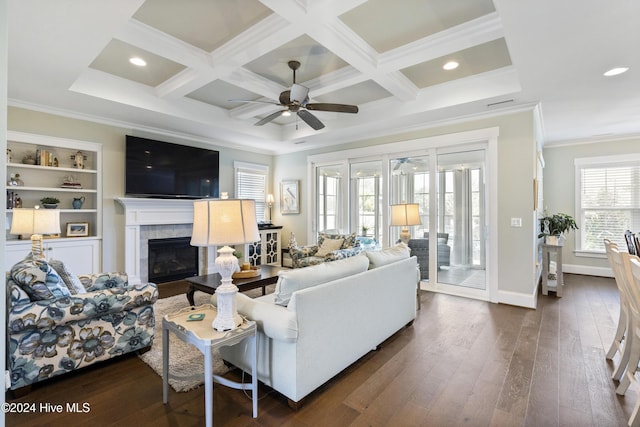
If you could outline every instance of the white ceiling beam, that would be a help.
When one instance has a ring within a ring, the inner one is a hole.
[[[504,32],[498,14],[495,12],[476,19],[437,33],[381,54],[379,58],[379,71],[384,73],[403,69],[413,65],[431,60],[488,42],[504,37]]]
[[[225,109],[187,98],[175,99],[168,100],[157,97],[154,89],[142,84],[125,79],[97,70],[89,68],[74,82],[70,89],[72,91],[132,106],[161,114],[164,114],[232,131],[239,131],[255,137],[277,139],[281,139],[281,133],[276,129],[258,131],[255,127],[240,121],[229,121],[229,115]]]
[[[158,87],[158,95],[163,97],[178,98],[185,96],[214,80],[224,78],[234,72],[240,67],[302,34],[304,30],[290,27],[282,18],[276,15],[271,15],[211,53],[207,55],[207,61],[200,64],[188,72],[181,73],[181,76],[169,80]]]

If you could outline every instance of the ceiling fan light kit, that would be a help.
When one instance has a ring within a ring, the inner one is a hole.
[[[320,130],[326,126],[314,115],[308,110],[344,113],[349,113],[353,114],[358,113],[358,106],[354,105],[330,103],[309,103],[309,88],[296,83],[296,72],[301,65],[299,61],[292,60],[287,63],[293,74],[293,83],[290,89],[282,92],[279,97],[279,103],[272,103],[286,109],[279,110],[267,116],[255,123],[256,126],[261,126],[281,116],[289,117],[293,112],[308,125],[315,130]],[[255,102],[257,101],[231,100],[235,102]]]

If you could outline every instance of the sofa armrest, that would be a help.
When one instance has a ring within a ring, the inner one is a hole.
[[[157,286],[151,283],[121,287],[117,287],[54,299],[29,302],[15,305],[8,311],[8,327],[9,333],[17,333],[30,329],[50,329],[57,325],[89,319],[119,314],[124,318],[126,312],[136,307],[151,306],[158,298]]]
[[[298,333],[297,319],[296,314],[286,307],[275,304],[271,302],[262,301],[258,299],[253,299],[243,294],[238,293],[236,297],[238,313],[250,320],[256,321],[259,330],[269,337],[278,341],[291,342],[297,341]],[[212,299],[212,303],[217,303],[215,294]]]

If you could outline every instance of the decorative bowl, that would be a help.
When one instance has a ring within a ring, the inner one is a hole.
[[[55,209],[59,206],[56,204],[49,204],[43,203],[42,206],[46,209]]]

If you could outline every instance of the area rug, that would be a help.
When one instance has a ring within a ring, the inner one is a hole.
[[[169,338],[169,374],[181,378],[169,379],[170,386],[177,392],[186,392],[196,388],[204,383],[204,356],[197,348],[178,339],[174,334],[170,333]],[[182,294],[167,298],[159,299],[155,304],[155,338],[151,349],[138,357],[150,366],[161,378],[163,373],[162,360],[162,318],[167,314],[175,312],[189,305],[186,296]],[[221,375],[230,370],[224,364],[218,351],[213,351],[213,374]],[[211,295],[196,291],[194,298],[196,306],[209,303]]]

